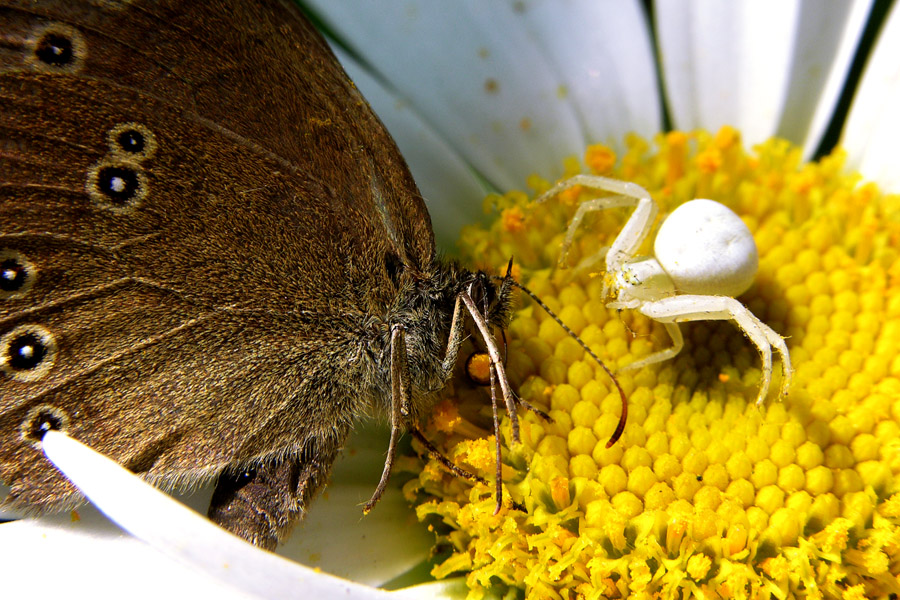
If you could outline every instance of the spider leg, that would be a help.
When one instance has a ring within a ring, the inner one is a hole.
[[[682,334],[678,323],[674,322],[662,322],[673,341],[673,347],[656,352],[642,359],[633,362],[619,368],[618,370],[628,370],[639,369],[649,365],[668,360],[678,355],[683,348],[684,342]]]
[[[592,255],[584,258],[573,268],[573,276],[583,273],[587,271],[596,272],[595,265],[600,262],[605,260],[606,255],[609,249],[609,246],[603,246]],[[563,250],[560,257],[560,266],[562,266],[566,256],[565,254],[568,250],[568,246],[564,241]],[[604,292],[604,298],[606,295]]]
[[[681,295],[643,304],[639,309],[641,313],[666,325],[671,335],[672,331],[667,325],[687,321],[710,320],[732,320],[750,339],[760,352],[762,363],[762,380],[756,404],[761,405],[768,393],[772,375],[772,348],[774,347],[781,357],[783,375],[781,389],[781,395],[786,394],[791,382],[792,370],[788,348],[781,336],[761,321],[742,304],[733,298],[722,296]]]
[[[645,189],[633,183],[621,181],[600,176],[580,174],[559,183],[535,200],[539,203],[567,189],[577,186],[613,193],[614,196],[585,201],[581,203],[568,228],[561,252],[560,266],[563,266],[568,249],[574,239],[575,232],[580,226],[586,213],[619,207],[636,207],[634,211],[607,252],[606,259],[608,272],[616,272],[622,264],[633,257],[650,231],[658,211],[657,205]]]
[[[634,200],[623,196],[613,196],[581,202],[569,225],[561,247],[558,263],[559,268],[565,268],[569,249],[574,241],[576,231],[580,228],[587,213],[596,212],[610,208],[633,206]],[[609,261],[609,251],[613,246],[604,246],[594,253],[580,261],[575,269],[581,270],[604,260]],[[608,265],[608,269],[613,270]]]

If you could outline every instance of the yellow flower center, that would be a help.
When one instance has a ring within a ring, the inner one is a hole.
[[[660,207],[660,219],[692,198],[713,198],[737,212],[753,234],[761,257],[754,285],[737,299],[786,339],[796,373],[788,397],[779,402],[774,390],[762,408],[754,406],[761,375],[758,351],[730,321],[700,321],[681,325],[686,347],[672,360],[616,374],[629,399],[628,423],[621,441],[606,449],[622,408],[616,388],[595,362],[545,313],[524,299],[509,328],[508,375],[521,397],[552,415],[552,423],[521,410],[521,444],[510,447],[509,422],[502,423],[504,494],[527,507],[526,513],[506,505],[496,516],[492,487],[457,479],[433,463],[405,486],[408,497],[418,502],[418,516],[432,525],[444,552],[433,572],[437,578],[465,572],[473,600],[493,587],[522,588],[527,598],[663,597],[876,597],[900,592],[900,497],[894,478],[900,466],[900,201],[845,173],[840,151],[816,163],[801,164],[801,150],[775,139],[746,152],[733,128],[715,134],[675,132],[657,137],[654,148],[634,136],[619,161],[608,147],[591,147],[584,158],[590,172],[634,182],[648,189]],[[578,204],[594,192],[574,189],[541,206],[520,191],[489,198],[485,204],[499,216],[490,228],[468,228],[461,243],[471,262],[503,273],[510,256],[515,257],[519,280],[536,292],[613,370],[671,345],[664,327],[633,310],[617,311],[606,307],[602,259],[589,271],[556,268],[561,240]],[[489,389],[457,383],[456,398],[442,403],[432,435],[451,460],[491,480],[494,476]],[[631,211],[617,208],[588,216],[566,259],[573,266],[612,243]],[[535,176],[528,183],[538,195],[551,185]],[[567,162],[570,176],[583,168],[575,161]],[[781,368],[776,365],[772,390],[778,389]],[[641,253],[652,254],[652,233]]]

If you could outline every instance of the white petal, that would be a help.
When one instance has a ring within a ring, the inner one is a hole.
[[[49,431],[42,441],[44,451],[50,460],[85,493],[97,507],[126,530],[184,565],[188,565],[238,592],[267,597],[287,597],[302,589],[313,598],[389,598],[388,593],[321,573],[256,548],[214,525],[207,520],[135,476],[116,463],[62,433]]]
[[[868,179],[879,182],[886,191],[894,193],[900,192],[900,163],[897,159],[900,136],[900,48],[900,10],[895,3],[883,25],[876,45],[864,71],[849,114],[842,143],[848,152],[848,162],[850,167],[857,169]]]
[[[590,134],[602,142],[621,131],[637,129],[643,134],[654,132],[658,105],[652,83],[653,72],[648,35],[636,3],[576,1],[563,4],[467,0],[450,3],[428,0],[413,2],[365,3],[329,0],[309,2],[344,44],[349,45],[371,68],[415,108],[436,130],[494,185],[501,189],[521,188],[529,174],[536,172],[549,176],[559,174],[561,157],[581,154]]]
[[[389,434],[387,427],[366,422],[354,432],[343,455],[336,464],[329,485],[314,503],[308,516],[278,550],[278,554],[350,580],[375,586],[381,585],[397,577],[426,560],[434,543],[434,536],[416,519],[415,512],[408,504],[397,486],[389,486],[383,497],[368,515],[363,515],[362,508],[375,489],[382,471]]]
[[[139,540],[123,532],[95,510],[87,507],[78,510],[81,521],[69,523],[70,515],[38,519],[26,519],[0,525],[0,561],[3,573],[2,590],[3,598],[157,598],[212,597],[225,600],[248,598],[245,594],[221,583],[203,573],[172,560]]]
[[[826,2],[819,0],[804,0],[797,20],[796,41],[789,74],[789,90],[775,135],[804,145],[804,157],[809,158],[814,154],[829,123],[844,86],[846,78],[871,8],[872,0],[830,0]]]
[[[587,0],[576,2],[537,2],[529,4],[523,16],[523,24],[529,37],[542,49],[565,88],[565,92],[560,100],[561,110],[570,110],[561,103],[567,101],[577,116],[581,130],[588,142],[601,142],[619,148],[626,133],[636,132],[648,138],[661,130],[661,105],[655,76],[652,46],[644,15],[637,2]]]
[[[6,573],[5,590],[33,590],[34,582],[42,580],[48,563],[63,565],[66,569],[53,571],[61,575],[42,589],[70,593],[82,592],[99,597],[121,594],[137,597],[153,597],[201,592],[203,598],[214,592],[221,598],[245,597],[242,592],[191,567],[170,558],[120,529],[91,505],[83,505],[77,511],[0,525],[0,561]],[[434,538],[418,521],[397,487],[390,487],[370,515],[362,518],[361,505],[373,492],[383,464],[383,446],[389,435],[383,426],[366,423],[349,438],[348,449],[336,464],[330,485],[314,504],[310,515],[278,553],[356,582],[378,585],[396,578],[426,559]],[[209,505],[212,485],[178,498],[202,514]],[[254,592],[279,593],[265,568],[249,584]],[[458,585],[431,587],[426,597],[445,598]],[[191,533],[179,529],[181,537],[196,542]],[[252,548],[243,548],[251,554],[268,554]],[[155,514],[155,508],[148,505],[144,515]],[[257,570],[259,561],[253,558],[250,565]],[[157,574],[148,585],[147,575]],[[198,514],[189,517],[205,522]],[[351,597],[371,597],[364,588],[364,595]],[[140,502],[138,495],[128,502]],[[168,523],[165,528],[180,527]]]
[[[86,505],[77,510],[78,520],[73,520],[71,513],[0,524],[0,563],[3,567],[3,597],[15,598],[74,597],[114,598],[204,598],[213,597],[218,600],[245,599],[247,595],[190,567],[171,559],[140,540],[124,532],[92,506]],[[468,590],[463,578],[424,584],[392,592],[389,597],[420,600],[437,599],[465,599]],[[196,503],[202,505],[209,502],[209,493]],[[290,597],[299,597],[295,589]]]
[[[487,190],[461,156],[432,129],[411,106],[387,89],[344,51],[337,47],[333,47],[341,63],[383,122],[395,140],[412,172],[427,204],[435,230],[437,244],[445,252],[452,252],[456,245],[462,227],[475,221],[482,216],[481,205]]]
[[[407,588],[393,592],[394,599],[413,600],[463,600],[467,597],[469,589],[465,582],[465,578],[459,578],[432,582]],[[487,598],[493,597],[488,594]]]
[[[814,151],[830,118],[871,5],[871,0],[749,0],[734,2],[699,0],[670,0],[656,4],[658,39],[665,83],[674,126],[686,130],[703,128],[714,131],[724,125],[737,126],[748,146],[777,135],[804,146],[808,157]]]

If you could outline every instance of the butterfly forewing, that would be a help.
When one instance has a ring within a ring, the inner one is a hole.
[[[35,423],[54,418],[72,435],[158,482],[193,480],[254,459],[307,456],[317,448],[332,459],[354,416],[368,409],[374,393],[390,382],[372,381],[359,356],[384,351],[380,340],[389,340],[388,324],[373,325],[396,299],[401,273],[430,274],[435,248],[426,210],[396,147],[314,30],[288,2],[83,2],[0,2],[0,244],[5,291],[0,291],[0,479],[12,486],[11,500],[27,506],[59,506],[75,500],[75,489],[43,459],[36,442]]]

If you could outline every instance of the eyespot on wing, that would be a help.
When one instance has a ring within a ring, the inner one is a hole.
[[[747,290],[752,284],[758,268],[758,251],[751,232],[737,214],[721,203],[705,199],[697,199],[685,203],[670,214],[661,227],[654,242],[654,250],[657,260],[671,277],[680,293],[704,295],[738,296]]]

